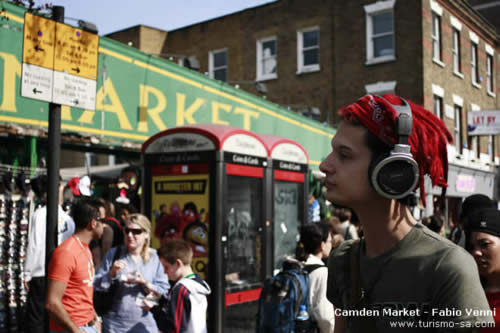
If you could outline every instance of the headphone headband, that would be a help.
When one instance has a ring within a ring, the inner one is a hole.
[[[381,96],[375,95],[382,99],[392,107],[396,111],[398,115],[397,120],[397,125],[398,143],[407,145],[409,141],[409,137],[411,136],[412,132],[412,113],[411,108],[408,102],[404,99],[400,98],[404,105],[395,105],[390,102]]]

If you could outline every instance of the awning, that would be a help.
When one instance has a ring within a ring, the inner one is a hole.
[[[102,178],[112,179],[116,179],[119,177],[121,170],[131,165],[127,163],[123,163],[121,164],[111,165],[95,166],[88,168],[84,167],[68,168],[60,168],[60,174],[64,182],[70,181],[69,180],[74,177],[81,177],[85,175],[95,176]]]

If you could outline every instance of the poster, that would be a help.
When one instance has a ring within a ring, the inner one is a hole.
[[[153,232],[152,247],[157,248],[170,239],[183,239],[189,242],[193,249],[193,270],[205,280],[208,272],[209,216],[209,174],[189,174],[177,175],[152,175],[152,208]]]

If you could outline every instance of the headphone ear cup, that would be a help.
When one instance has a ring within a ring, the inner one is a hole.
[[[418,182],[419,177],[417,164],[411,155],[403,154],[398,154],[389,156],[382,160],[377,162],[370,175],[372,185],[378,193],[384,197],[391,199],[399,199],[404,197],[411,193],[415,188]]]
[[[377,190],[378,186],[374,183],[374,180],[377,178],[372,176],[374,171],[378,164],[391,155],[388,153],[382,153],[384,154],[380,154],[374,158],[373,157],[368,169],[368,174],[370,182],[373,188],[378,192]]]

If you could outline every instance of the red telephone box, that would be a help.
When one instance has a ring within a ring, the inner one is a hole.
[[[268,262],[266,271],[275,275],[281,267],[284,257],[288,255],[294,255],[300,227],[307,222],[308,200],[308,184],[307,180],[308,170],[308,154],[300,144],[290,139],[268,135],[260,135],[267,147],[269,153],[271,168],[267,171],[272,174],[267,178],[267,192],[273,193],[273,205],[267,205],[266,220],[271,222],[272,228],[266,228],[267,243],[272,251],[265,257],[272,258]]]
[[[266,189],[266,178],[269,173],[268,151],[261,138],[255,134],[245,130],[222,125],[207,124],[180,127],[167,130],[152,137],[143,144],[144,186],[144,211],[151,218],[155,235],[153,246],[158,247],[161,243],[171,238],[183,238],[192,243],[195,255],[193,268],[207,280],[213,291],[209,299],[208,332],[254,331],[258,299],[262,282],[266,275],[266,264],[265,253],[269,248],[265,241],[265,219],[266,205],[272,201],[271,194]],[[162,214],[160,209],[166,207],[167,212]]]

